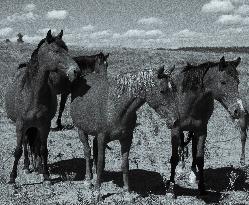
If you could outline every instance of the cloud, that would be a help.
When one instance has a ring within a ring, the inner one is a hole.
[[[56,34],[57,30],[57,29],[52,28],[54,29],[48,28],[40,28],[42,29],[38,29],[37,32],[39,34],[46,35],[49,30],[51,29],[52,33],[55,34]]]
[[[24,42],[31,43],[37,43],[43,39],[45,37],[43,36],[37,35],[33,36],[25,35],[23,37]]]
[[[236,14],[245,15],[249,15],[249,5],[245,4],[243,5],[241,5],[235,12]]]
[[[178,32],[173,34],[173,37],[182,38],[200,38],[205,36],[205,35],[204,33],[200,33],[193,31],[188,30],[190,29],[186,29],[182,30]]]
[[[157,29],[158,30],[148,30],[148,31],[136,29],[132,29],[122,34],[116,33],[113,35],[113,38],[143,38],[147,37],[148,38],[158,37],[163,35],[163,32],[162,31]]]
[[[235,8],[230,0],[211,0],[211,1],[203,5],[202,10],[202,12],[209,13],[226,13],[231,11]]]
[[[5,27],[5,28],[0,29],[0,36],[6,36],[12,32],[13,30],[13,29],[9,27]]]
[[[47,12],[47,18],[50,19],[64,19],[68,16],[68,12],[65,10],[54,10]]]
[[[154,17],[151,17],[147,18],[143,18],[138,20],[138,24],[148,25],[157,24],[161,24],[164,22],[159,18]]]
[[[36,7],[36,5],[32,3],[25,5],[24,10],[29,12],[34,10]]]
[[[27,13],[14,13],[13,15],[7,16],[7,18],[1,20],[0,23],[2,25],[7,25],[11,23],[26,22],[30,22],[34,21],[39,17],[38,15],[33,13],[34,12],[29,12]]]
[[[216,23],[225,25],[229,25],[244,24],[244,25],[248,24],[248,18],[244,18],[239,15],[224,15],[220,16],[216,22]]]
[[[83,31],[90,31],[94,30],[95,27],[93,25],[89,24],[89,25],[81,27],[80,30]]]
[[[102,30],[104,31],[100,31],[89,34],[89,37],[93,39],[100,39],[107,38],[111,36],[112,36],[111,30]]]

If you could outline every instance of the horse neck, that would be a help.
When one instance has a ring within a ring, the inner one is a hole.
[[[34,66],[29,68],[27,68],[27,77],[28,79],[26,81],[27,85],[33,93],[34,103],[37,104],[39,100],[39,99],[44,98],[50,93],[48,92],[49,88],[48,77],[49,79],[49,71],[48,71],[44,69],[46,67],[41,67],[38,65],[34,67]]]

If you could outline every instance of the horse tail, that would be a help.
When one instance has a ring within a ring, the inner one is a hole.
[[[29,154],[31,157],[31,162],[34,169],[35,169],[39,168],[37,167],[38,165],[36,160],[38,159],[36,158],[40,156],[40,146],[41,146],[39,134],[37,128],[31,127],[33,128],[29,128],[26,133],[27,141],[27,142],[29,146],[30,153]]]

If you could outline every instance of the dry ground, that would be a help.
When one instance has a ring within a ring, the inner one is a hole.
[[[183,173],[177,174],[177,187],[178,198],[174,200],[165,195],[166,193],[164,183],[169,178],[170,170],[169,160],[170,156],[170,132],[166,127],[165,123],[147,104],[138,111],[139,116],[130,155],[130,179],[132,192],[128,198],[122,194],[122,174],[120,170],[121,163],[120,156],[120,145],[116,142],[110,143],[111,150],[106,150],[106,169],[103,186],[103,204],[218,204],[249,204],[249,182],[248,178],[249,166],[241,167],[239,161],[241,147],[238,128],[233,123],[224,109],[220,105],[216,104],[214,113],[208,125],[208,134],[205,159],[205,172],[206,186],[208,190],[208,196],[203,199],[197,199],[197,186],[188,184],[188,175],[190,171],[191,157],[187,158],[187,163]],[[85,166],[83,147],[77,136],[77,132],[75,128],[57,132],[50,132],[48,144],[50,171],[53,182],[52,186],[42,184],[39,176],[32,173],[28,175],[22,172],[23,159],[21,159],[17,181],[17,190],[7,184],[13,161],[13,153],[15,145],[15,126],[6,117],[3,100],[5,89],[12,77],[18,64],[27,60],[35,47],[30,45],[5,44],[1,43],[0,48],[0,175],[0,204],[93,204],[92,191],[85,188],[83,183]],[[146,49],[140,50],[120,48],[116,49],[104,49],[105,53],[110,51],[109,70],[110,75],[137,69],[148,69],[156,67],[162,63],[168,66],[184,64],[188,62],[203,62],[207,60],[217,60],[224,55],[228,59],[235,59],[239,54],[229,53],[223,54],[159,51]],[[242,95],[249,102],[246,96],[248,87],[248,55],[241,55],[242,61],[239,67],[241,80],[240,89]],[[95,53],[95,49],[72,48],[73,55]],[[72,124],[70,117],[69,102],[62,119],[64,124]],[[249,158],[247,154],[246,165],[249,165]],[[245,153],[249,151],[248,146]]]

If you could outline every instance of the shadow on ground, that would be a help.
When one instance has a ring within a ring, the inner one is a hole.
[[[223,168],[211,169],[206,169],[204,173],[205,177],[205,181],[206,187],[208,191],[206,196],[201,198],[207,203],[217,203],[221,200],[222,194],[221,192],[225,192],[230,190],[241,191],[249,191],[249,184],[245,182],[246,178],[246,173],[240,169],[236,169],[232,167],[221,167]],[[129,178],[131,190],[134,191],[144,197],[146,197],[150,194],[159,195],[166,195],[166,190],[162,176],[156,172],[138,169],[130,170]],[[65,160],[54,163],[50,165],[50,170],[51,174],[56,174],[61,176],[61,180],[69,180],[77,181],[84,180],[85,172],[85,160],[81,158],[75,158],[73,159]],[[106,171],[103,177],[105,182],[113,181],[113,183],[121,187],[123,186],[122,172]],[[187,188],[176,186],[176,192],[177,196],[198,196],[198,190],[196,189]],[[73,179],[68,179],[68,176],[73,173]],[[233,183],[230,183],[232,179]]]

